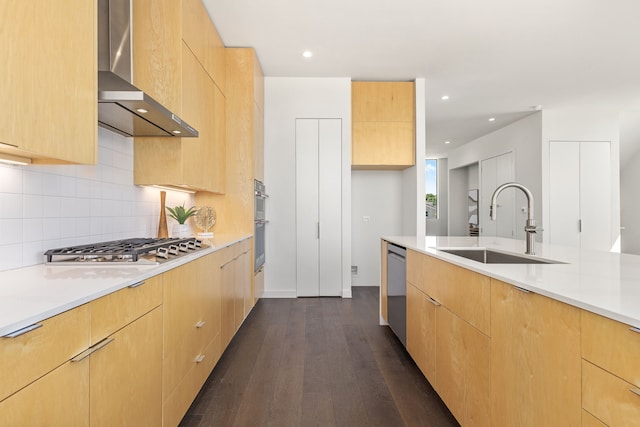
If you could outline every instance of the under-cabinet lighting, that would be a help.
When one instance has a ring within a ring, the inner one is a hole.
[[[181,131],[179,130],[173,130],[172,133],[176,135],[181,134]]]
[[[32,163],[31,159],[24,157],[16,156],[8,154],[0,153],[0,163],[2,163],[14,165],[28,165]]]
[[[148,112],[149,111],[143,108],[139,108],[137,109],[136,110],[136,111],[142,114],[144,114]]]
[[[149,185],[148,187],[156,188],[158,189],[170,191],[174,191],[192,194],[196,193],[196,191],[190,189],[178,187],[173,187],[157,185]]]

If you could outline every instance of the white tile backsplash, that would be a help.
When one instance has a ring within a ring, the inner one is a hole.
[[[153,237],[157,236],[160,196],[160,189],[133,186],[133,140],[99,128],[98,165],[42,165],[20,166],[0,165],[0,271],[43,263],[45,250],[58,247],[135,237]],[[194,203],[194,196],[184,193],[167,191],[167,206],[183,205],[191,207]],[[168,219],[169,230],[174,220]]]

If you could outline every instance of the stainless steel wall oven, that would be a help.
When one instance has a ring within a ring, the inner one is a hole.
[[[254,262],[254,272],[256,272],[265,264],[265,236],[266,216],[265,214],[267,194],[265,192],[265,185],[261,182],[255,179],[254,184],[254,243],[255,247]]]

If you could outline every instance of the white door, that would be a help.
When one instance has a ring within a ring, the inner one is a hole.
[[[340,296],[342,288],[342,211],[341,200],[342,158],[341,119],[296,119],[296,238],[297,296]]]
[[[483,160],[481,164],[480,221],[481,235],[486,236],[492,236],[512,238],[516,237],[515,230],[516,206],[515,201],[516,189],[508,189],[501,193],[498,200],[497,221],[492,221],[489,216],[491,200],[493,193],[498,186],[508,182],[514,181],[513,162],[513,155],[511,151],[502,155]]]
[[[550,243],[555,244],[608,251],[611,247],[611,155],[609,142],[560,142],[552,141],[549,146],[550,162],[549,222],[548,230]]]

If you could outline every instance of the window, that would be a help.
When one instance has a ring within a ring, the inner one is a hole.
[[[437,169],[438,163],[436,159],[425,159],[425,213],[427,219],[438,219],[437,198]]]

